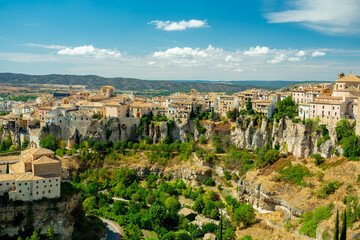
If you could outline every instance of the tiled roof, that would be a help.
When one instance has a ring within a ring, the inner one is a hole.
[[[15,176],[10,174],[1,174],[0,177],[0,182],[3,181],[10,181],[15,180]]]
[[[360,78],[359,78],[352,74],[348,74],[348,75],[341,78],[336,81],[338,82],[360,82]]]
[[[43,156],[38,159],[34,161],[33,162],[34,166],[35,164],[39,164],[54,163],[58,163],[60,162],[54,159],[52,159],[46,156]]]

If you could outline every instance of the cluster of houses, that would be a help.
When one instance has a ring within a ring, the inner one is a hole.
[[[253,110],[264,113],[266,117],[271,117],[276,107],[276,102],[288,96],[292,96],[293,101],[299,104],[299,119],[318,118],[323,122],[330,125],[344,118],[357,119],[358,105],[358,99],[360,95],[360,78],[352,74],[346,75],[339,73],[337,81],[333,83],[312,83],[299,85],[288,92],[268,91],[260,89],[251,89],[229,95],[224,93],[201,93],[193,89],[188,93],[176,93],[169,96],[143,97],[137,97],[132,94],[115,94],[115,88],[111,86],[102,86],[99,92],[82,91],[73,93],[70,85],[69,92],[55,92],[51,98],[40,97],[35,100],[13,106],[9,115],[0,116],[0,123],[2,127],[18,131],[25,130],[29,126],[42,126],[48,124],[54,124],[65,127],[71,121],[75,121],[80,124],[89,122],[95,118],[139,118],[151,112],[155,115],[165,115],[169,118],[184,120],[189,119],[193,111],[215,111],[224,117],[228,111],[235,109],[239,111],[246,108],[247,101],[251,102]]]
[[[268,91],[259,89],[251,89],[230,95],[217,93],[200,93],[193,89],[188,93],[176,93],[169,96],[159,96],[151,98],[143,97],[137,97],[132,94],[115,94],[115,88],[111,86],[102,86],[99,92],[82,91],[73,93],[71,85],[68,92],[55,92],[52,97],[40,97],[35,100],[24,103],[20,102],[14,105],[6,105],[7,112],[11,113],[0,117],[1,127],[15,131],[28,131],[30,128],[53,124],[66,128],[70,121],[77,121],[79,128],[85,126],[94,119],[105,118],[141,118],[146,114],[165,115],[169,118],[188,120],[193,111],[213,111],[225,116],[228,111],[245,109],[248,102],[252,104],[252,109],[258,112],[263,112],[265,116],[271,117],[276,107],[276,102],[290,96],[299,106],[299,119],[319,119],[322,123],[333,125],[343,118],[356,120],[356,133],[360,135],[360,121],[358,117],[360,109],[358,105],[360,96],[360,78],[352,74],[346,75],[340,72],[335,83],[313,83],[297,85],[287,92]],[[8,195],[10,199],[28,201],[46,198],[60,197],[60,181],[67,177],[67,171],[62,167],[61,160],[50,150],[30,145],[30,149],[21,152],[19,158],[8,167],[0,164],[0,195]]]

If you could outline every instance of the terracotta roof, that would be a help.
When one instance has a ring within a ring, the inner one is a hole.
[[[50,175],[44,176],[46,175],[41,176],[35,175],[32,173],[24,173],[20,175],[20,176],[16,178],[16,181],[22,181],[37,180],[41,180],[45,179],[59,177],[56,175]]]
[[[352,74],[348,74],[348,75],[341,78],[336,81],[337,82],[360,82],[360,78],[359,78]]]
[[[328,101],[324,101],[316,100],[318,101],[314,101],[310,103],[321,104],[327,104],[340,105],[345,102]]]
[[[54,163],[58,163],[60,162],[54,159],[52,159],[46,156],[43,156],[38,159],[34,161],[33,162],[34,165],[39,164]]]
[[[10,174],[1,174],[0,177],[0,182],[3,181],[10,181],[15,180],[15,176]]]
[[[182,208],[178,213],[184,216],[187,216],[191,214],[196,214],[197,216],[197,214],[194,210],[187,208]]]
[[[18,163],[9,165],[9,168],[12,174],[16,173],[20,173],[21,171],[22,163],[20,162]]]
[[[36,151],[35,151],[32,153],[37,155],[38,154],[53,154],[55,153],[51,150],[44,148],[37,148]]]

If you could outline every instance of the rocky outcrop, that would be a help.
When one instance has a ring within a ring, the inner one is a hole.
[[[293,207],[289,202],[282,198],[279,198],[276,191],[269,191],[265,189],[262,183],[255,183],[247,180],[243,180],[238,182],[238,190],[239,200],[251,203],[257,210],[262,211],[275,211],[280,209],[284,210],[290,216],[294,217],[298,217],[306,211]]]
[[[278,122],[270,123],[264,118],[257,127],[255,120],[248,118],[239,117],[237,121],[237,127],[231,134],[233,142],[240,148],[244,149],[253,150],[270,144],[273,148],[278,147],[280,151],[288,152],[299,158],[309,157],[313,153],[318,153],[327,158],[332,155],[336,146],[336,131],[332,129],[329,132],[331,139],[330,139],[318,146],[318,140],[322,138],[322,134],[321,130],[317,130],[310,126],[305,125],[301,123],[293,123],[291,120],[283,118]],[[336,150],[340,151],[342,150],[338,149]]]
[[[0,224],[2,231],[0,232],[1,236],[13,236],[17,235],[19,231],[24,231],[28,227],[33,227],[34,229],[41,230],[41,234],[46,234],[47,230],[50,226],[53,228],[55,236],[56,235],[60,237],[57,239],[70,240],[74,229],[74,224],[75,220],[73,216],[72,212],[80,203],[80,194],[76,194],[66,200],[55,201],[51,200],[46,200],[30,202],[26,202],[19,204],[16,202],[4,204],[0,204]]]
[[[40,130],[35,132],[36,136],[32,136],[32,137],[40,140],[45,138],[49,135],[53,135],[54,137],[62,140],[66,140],[70,139],[77,143],[92,138],[95,140],[100,142],[108,140],[113,142],[125,140],[125,141],[137,138],[137,131],[140,124],[141,118],[108,118],[110,119],[93,120],[95,119],[89,120],[89,122],[79,127],[77,123],[73,123],[70,121],[68,125],[62,127],[54,124],[55,123],[43,125]],[[66,132],[63,128],[67,128]]]

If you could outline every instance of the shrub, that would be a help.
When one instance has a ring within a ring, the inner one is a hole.
[[[328,197],[328,195],[333,194],[341,185],[341,183],[337,181],[333,181],[331,182],[327,181],[322,184],[320,189],[317,191],[316,195],[318,198],[322,198],[324,199]]]
[[[315,161],[314,162],[316,166],[317,166],[321,165],[324,161],[324,159],[321,155],[317,153],[318,154],[311,154],[311,157],[315,158]]]
[[[306,186],[306,183],[302,180],[306,177],[311,176],[310,170],[306,168],[306,167],[299,164],[298,165],[289,167],[279,171],[280,175],[278,178],[280,180],[292,183],[293,184],[301,186]]]
[[[205,185],[210,186],[215,186],[215,182],[211,177],[209,178],[205,181],[204,182]]]
[[[325,206],[316,208],[314,211],[307,211],[303,214],[300,217],[300,223],[304,223],[301,227],[299,232],[311,237],[315,238],[316,236],[316,231],[318,224],[322,221],[331,217],[331,212],[334,206],[333,204],[329,204],[328,206],[324,207]]]

